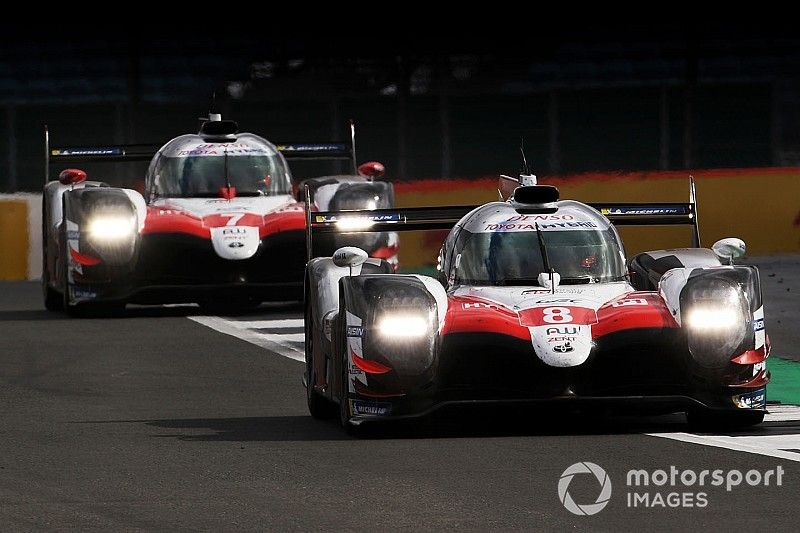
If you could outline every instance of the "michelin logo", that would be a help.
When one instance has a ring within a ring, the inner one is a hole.
[[[368,402],[357,400],[351,400],[351,409],[353,414],[357,414],[381,416],[385,416],[391,414],[392,406],[390,403],[384,402]]]

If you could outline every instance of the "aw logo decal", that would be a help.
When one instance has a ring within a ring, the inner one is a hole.
[[[563,472],[558,483],[558,494],[561,502],[567,510],[576,515],[584,516],[588,516],[596,514],[603,510],[610,500],[612,492],[612,485],[609,477],[604,469],[595,463],[589,462],[580,462],[571,465]],[[572,479],[577,475],[584,475],[586,474],[593,475],[601,486],[600,492],[594,503],[586,504],[577,504],[572,498],[568,491]]]

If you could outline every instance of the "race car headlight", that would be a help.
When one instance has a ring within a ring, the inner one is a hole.
[[[731,357],[736,356],[751,329],[751,319],[747,297],[737,283],[722,278],[708,277],[687,285],[681,298],[682,314],[682,322],[687,331],[689,349],[694,359],[702,366],[709,368],[720,368],[729,364]]]
[[[135,232],[135,218],[129,215],[99,215],[94,217],[89,221],[87,229],[89,235],[93,241],[108,242],[116,241],[130,237]]]
[[[698,307],[691,310],[686,318],[687,325],[694,330],[712,332],[720,330],[729,329],[736,326],[737,321],[741,321],[742,316],[734,310],[729,308],[709,307]]]
[[[376,327],[381,336],[389,338],[402,339],[413,339],[420,338],[428,334],[430,330],[430,317],[416,314],[387,314],[380,318],[376,323]]]

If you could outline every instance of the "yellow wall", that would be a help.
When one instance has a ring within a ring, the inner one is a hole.
[[[28,228],[28,203],[24,200],[0,200],[0,280],[23,280],[28,278],[28,251],[29,247]]]
[[[735,236],[746,241],[749,254],[800,253],[800,168],[766,168],[695,171],[700,231],[703,246],[709,246],[719,238]],[[680,172],[628,173],[586,174],[553,178],[541,177],[539,183],[557,185],[563,199],[570,198],[585,202],[688,202],[688,173]],[[477,180],[428,180],[420,182],[398,183],[395,187],[398,206],[464,205],[484,203],[498,198],[496,177]],[[620,229],[629,256],[640,251],[690,245],[690,231],[688,227],[628,227]],[[402,235],[400,262],[405,267],[414,267],[434,264],[441,240],[438,236],[413,232]]]

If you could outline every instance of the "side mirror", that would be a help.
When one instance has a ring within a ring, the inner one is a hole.
[[[88,178],[86,172],[80,169],[64,169],[59,175],[58,179],[61,184],[66,185],[72,185],[83,182]]]
[[[360,274],[361,268],[364,262],[367,260],[368,256],[367,252],[357,247],[348,246],[337,249],[333,255],[333,261],[336,266],[341,267],[350,267],[350,276]]]
[[[713,243],[712,250],[723,264],[733,264],[734,260],[742,258],[745,254],[746,250],[746,245],[741,239],[735,238],[725,238]]]
[[[372,161],[361,164],[358,168],[358,174],[373,179],[380,178],[384,176],[385,172],[385,167],[381,162]]]

